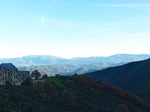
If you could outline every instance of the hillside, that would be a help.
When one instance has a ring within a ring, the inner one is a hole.
[[[34,71],[34,70],[38,70],[42,75],[47,74],[49,76],[55,76],[55,74],[67,75],[82,74],[88,73],[91,72],[99,70],[97,69],[88,69],[84,67],[83,67],[76,69],[70,69],[66,67],[64,67],[49,65],[51,66],[34,66],[20,67],[17,69],[25,71],[30,71],[30,73]]]
[[[85,73],[89,71],[87,68],[83,67],[80,68],[76,70],[69,74],[72,75],[77,74],[81,74]]]
[[[134,88],[147,81],[150,80],[150,59],[146,59],[148,60],[139,61],[130,63],[120,66],[115,67],[111,67],[106,69],[94,72],[86,74],[86,76],[92,77],[95,80],[101,80],[108,83],[118,86],[124,89],[125,90],[132,90]]]
[[[135,94],[140,97],[144,99],[148,102],[150,103],[150,80],[147,81],[138,86],[132,90],[130,91],[134,94]]]
[[[46,78],[44,82],[38,82],[33,85],[30,83],[29,79],[25,81],[22,85],[23,86],[15,86],[11,85],[8,83],[4,86],[0,86],[0,111],[5,112],[148,112],[150,109],[150,105],[149,105],[143,100],[129,93],[122,90],[121,89],[108,84],[106,84],[100,81],[96,82],[84,76],[79,75],[69,76],[52,77]]]

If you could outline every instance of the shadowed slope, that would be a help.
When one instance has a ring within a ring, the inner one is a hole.
[[[136,62],[129,63],[121,66],[108,68],[103,70],[90,73],[84,75],[92,77],[95,80],[101,80],[105,82],[110,83],[114,85],[118,86],[124,89],[125,90],[130,90],[139,85],[143,83],[148,80],[150,80],[150,59],[145,60]]]

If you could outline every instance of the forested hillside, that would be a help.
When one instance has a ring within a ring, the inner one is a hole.
[[[124,90],[128,90],[129,91],[139,86],[145,82],[149,80],[150,80],[150,59],[146,59],[148,60],[139,61],[130,63],[120,66],[116,67],[112,67],[102,70],[86,74],[84,75],[91,77],[95,80],[101,80],[108,83],[112,84],[116,86],[118,86],[124,89]]]
[[[150,109],[150,105],[148,104],[143,100],[138,97],[126,92],[119,88],[108,84],[106,84],[100,81],[94,81],[91,79],[87,77],[79,75],[75,75],[73,76],[69,76],[51,77],[44,79],[32,85],[32,81],[29,77],[21,86],[14,86],[7,82],[5,86],[0,86],[0,111],[3,112],[148,112]]]
[[[150,80],[147,81],[138,86],[132,90],[131,91],[132,93],[144,99],[150,103]]]

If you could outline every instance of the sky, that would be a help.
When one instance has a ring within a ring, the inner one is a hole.
[[[0,58],[20,57],[30,55],[51,55],[66,58],[80,57],[101,56],[109,56],[109,55],[126,53],[131,54],[150,54],[150,0],[0,0]]]

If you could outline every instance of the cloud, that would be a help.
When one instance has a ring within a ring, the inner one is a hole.
[[[101,7],[150,7],[150,3],[146,3],[148,4],[96,4],[96,6]]]

